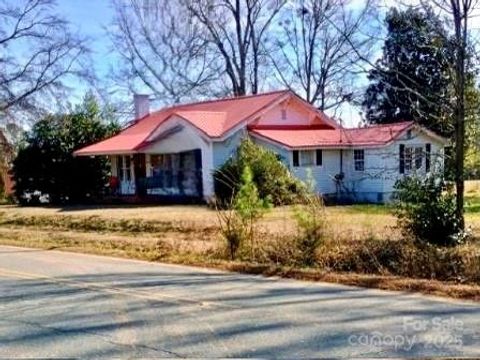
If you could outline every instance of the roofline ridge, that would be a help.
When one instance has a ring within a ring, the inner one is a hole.
[[[201,110],[176,110],[178,111],[174,111],[174,113],[178,113],[182,112],[189,113],[207,113],[220,114],[224,114],[227,112],[225,111],[219,111]]]
[[[196,101],[187,103],[179,104],[172,104],[174,105],[164,107],[149,114],[138,120],[141,120],[149,116],[168,110],[173,111],[181,109],[183,107],[201,104],[206,104],[218,102],[222,101],[226,101],[239,100],[248,98],[264,96],[276,94],[292,92],[288,89],[284,89],[282,90],[276,90],[262,93],[243,95],[237,96],[233,96],[221,98],[201,101]]]
[[[415,122],[413,121],[398,121],[400,122],[395,122],[383,124],[373,124],[363,127],[345,128],[345,130],[354,130],[370,128],[386,127],[398,125],[403,124],[415,124]]]

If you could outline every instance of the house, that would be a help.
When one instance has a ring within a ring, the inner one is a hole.
[[[242,138],[249,136],[256,142],[276,152],[293,174],[305,181],[309,168],[316,183],[316,190],[327,197],[363,202],[385,202],[391,197],[396,180],[410,173],[427,173],[442,168],[445,139],[410,122],[405,122],[358,128],[345,128],[308,103],[289,91],[277,91],[262,94],[199,102],[172,106],[150,113],[148,97],[144,95],[135,95],[135,120],[119,134],[76,151],[76,156],[106,156],[110,158],[115,190],[119,196],[156,197],[172,197],[186,199],[211,199],[214,194],[213,170],[221,166],[236,150]]]

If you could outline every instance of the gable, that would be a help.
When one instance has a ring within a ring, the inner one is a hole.
[[[397,136],[396,142],[399,142],[412,144],[421,143],[419,144],[426,143],[434,143],[440,146],[445,146],[448,144],[448,140],[430,131],[423,127],[415,125],[412,128],[405,131],[398,137]]]
[[[255,122],[255,126],[270,125],[307,125],[311,124],[312,120],[311,111],[309,111],[304,107],[299,106],[298,103],[291,101],[291,97],[290,99],[279,104],[278,104],[268,111]]]
[[[275,126],[307,126],[312,125],[319,126],[323,126],[327,128],[338,128],[339,126],[336,122],[331,119],[306,102],[297,97],[291,92],[288,97],[282,101],[275,103],[272,107],[249,122],[249,126],[257,128]]]
[[[147,144],[141,148],[141,153],[174,153],[192,150],[205,147],[209,142],[201,136],[196,130],[187,124],[176,121],[173,121],[168,124],[158,133],[156,138],[154,138]]]
[[[149,136],[138,150],[142,152],[153,152],[157,151],[162,152],[174,152],[187,150],[194,149],[209,143],[209,139],[206,135],[185,119],[177,115],[173,115],[165,121]]]

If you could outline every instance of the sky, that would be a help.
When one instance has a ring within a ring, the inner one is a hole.
[[[104,29],[111,21],[113,11],[109,0],[60,0],[58,3],[58,12],[62,15],[70,22],[73,28],[77,30],[82,34],[90,38],[92,47],[94,63],[95,68],[99,76],[104,76],[108,73],[109,67],[115,63],[115,56],[111,49],[111,45]]]
[[[113,14],[113,10],[109,0],[58,0],[58,12],[70,22],[73,28],[77,30],[85,36],[89,37],[91,42],[93,63],[97,76],[101,79],[107,76],[110,68],[114,66],[117,59],[104,28],[110,24]],[[355,126],[361,120],[357,109],[345,104],[341,110],[341,115],[345,126]],[[75,89],[70,101],[73,103],[79,102],[83,95],[88,89],[88,85],[76,82],[71,84],[71,87]],[[360,4],[363,0],[354,0]]]
[[[66,17],[74,29],[78,30],[82,34],[90,38],[92,51],[93,65],[100,79],[105,79],[111,67],[115,66],[116,60],[116,55],[112,48],[104,27],[109,25],[112,19],[113,11],[109,0],[58,0],[58,12],[62,15]],[[349,127],[357,125],[361,119],[358,109],[346,104],[341,109],[341,115],[344,125]],[[87,84],[70,84],[75,90],[70,101],[74,103],[78,102],[88,88]],[[397,0],[381,0],[380,5],[380,12],[383,13],[390,7],[400,4]],[[480,30],[480,16],[472,18],[472,27]],[[418,0],[403,0],[401,4],[411,4],[418,3]],[[353,5],[361,7],[363,0],[353,0]]]

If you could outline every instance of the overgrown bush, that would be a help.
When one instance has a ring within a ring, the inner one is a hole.
[[[398,220],[398,224],[404,235],[412,238],[418,242],[423,243],[427,243],[439,246],[453,246],[462,242],[465,238],[465,234],[460,227],[460,222],[456,215],[455,208],[455,195],[451,186],[446,183],[443,178],[436,176],[429,176],[422,178],[411,176],[398,181],[395,186],[396,205],[394,208],[394,212]]]
[[[258,190],[258,194],[261,199],[265,199],[269,197],[274,205],[283,205],[296,203],[299,197],[305,190],[302,182],[291,175],[288,169],[274,152],[254,143],[249,139],[244,139],[238,148],[235,155],[229,159],[219,168],[214,173],[215,189],[215,193],[217,201],[220,205],[227,206],[240,188],[242,172],[245,167],[250,167],[254,182]]]

